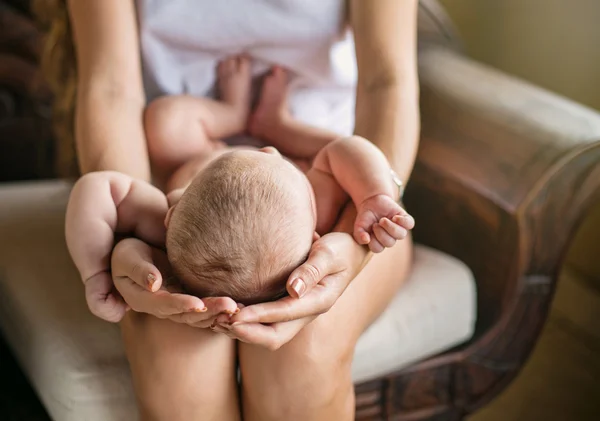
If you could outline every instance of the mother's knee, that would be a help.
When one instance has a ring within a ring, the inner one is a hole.
[[[302,414],[309,414],[320,409],[352,403],[352,389],[351,368],[355,342],[353,338],[340,335],[331,335],[330,327],[326,326],[326,320],[321,323],[318,318],[298,334],[291,342],[274,352],[256,349],[240,348],[240,359],[242,366],[242,377],[245,402],[257,408],[260,413],[273,415],[273,420],[285,413],[289,419],[302,419]]]
[[[127,356],[130,364],[137,400],[143,419],[156,420],[191,420],[195,419],[218,420],[237,420],[239,415],[237,404],[237,388],[235,376],[235,347],[232,341],[222,335],[218,336],[208,330],[196,329],[146,315],[133,313],[128,315],[122,323],[122,330]]]

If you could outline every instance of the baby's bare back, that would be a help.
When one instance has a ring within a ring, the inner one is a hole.
[[[199,173],[213,161],[223,154],[236,150],[258,150],[258,147],[241,145],[229,146],[221,141],[214,141],[212,149],[204,153],[194,157],[177,169],[169,179],[167,183],[167,192],[182,188],[186,188]],[[303,160],[291,159],[287,158],[292,162],[305,174],[310,168],[310,162]]]

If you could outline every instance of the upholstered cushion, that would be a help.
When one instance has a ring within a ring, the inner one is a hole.
[[[55,181],[39,183],[25,183],[0,186],[0,328],[53,419],[60,421],[130,421],[137,418],[130,376],[117,325],[106,323],[92,316],[86,308],[81,283],[68,255],[63,238],[63,222],[65,206],[70,187],[69,183]],[[463,264],[439,252],[417,246],[413,273],[407,284],[398,294],[388,309],[362,337],[356,350],[353,375],[357,382],[376,377],[453,346],[467,339],[472,334],[475,314],[475,290],[472,275]]]

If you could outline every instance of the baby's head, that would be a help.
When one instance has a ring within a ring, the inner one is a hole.
[[[306,177],[272,147],[259,150],[239,150],[227,153],[214,160],[195,177],[167,218],[167,253],[174,272],[187,292],[201,297],[214,296],[228,296],[241,303],[248,304],[276,299],[284,295],[286,281],[291,272],[305,260],[312,244],[316,221],[316,214],[312,189]]]

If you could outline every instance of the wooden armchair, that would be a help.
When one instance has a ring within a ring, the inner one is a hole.
[[[463,55],[451,24],[435,0],[422,0],[420,10],[420,59],[422,138],[415,170],[406,194],[406,204],[418,221],[415,240],[455,256],[467,264],[476,276],[478,292],[478,317],[475,335],[467,344],[376,380],[357,385],[357,420],[459,420],[486,403],[506,387],[522,366],[533,348],[546,317],[562,261],[574,232],[590,206],[600,195],[600,114],[570,101],[472,61]],[[53,147],[49,119],[50,99],[42,83],[38,64],[40,36],[32,22],[27,0],[2,0],[0,4],[0,180],[53,177]]]

